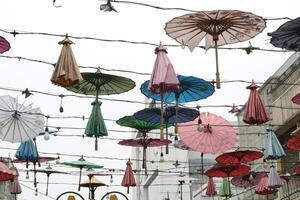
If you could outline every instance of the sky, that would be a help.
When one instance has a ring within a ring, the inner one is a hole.
[[[6,1],[2,0],[0,4],[1,8],[0,16],[1,18],[0,29],[57,34],[67,34],[74,36],[133,41],[168,44],[177,44],[173,39],[167,36],[164,30],[165,23],[176,17],[190,12],[175,10],[162,10],[131,4],[111,2],[118,12],[101,12],[98,6],[106,2],[95,0],[91,1],[75,0],[57,0],[56,5],[62,5],[58,8],[52,7],[52,0],[12,0]],[[136,72],[151,73],[155,59],[154,46],[142,44],[132,44],[117,42],[106,42],[83,39],[71,39],[75,44],[71,47],[79,65],[132,71]],[[242,50],[219,50],[219,59],[221,80],[238,80],[263,82],[277,70],[292,53],[284,52],[253,51],[249,56]],[[165,7],[177,7],[200,11],[222,9],[234,9],[251,12],[265,18],[275,18],[288,17],[292,19],[298,17],[299,2],[295,0],[287,0],[283,2],[251,0],[168,0],[160,1],[156,0],[148,1],[144,0],[139,2]],[[99,141],[99,150],[94,152],[94,140],[89,138],[74,137],[52,136],[49,141],[44,141],[42,137],[37,139],[39,151],[44,152],[79,155],[119,158],[124,160],[96,159],[88,159],[88,161],[95,162],[111,169],[126,169],[126,159],[131,157],[131,149],[118,146],[117,141],[104,139]],[[0,58],[0,88],[6,88],[29,89],[48,93],[61,94],[74,94],[61,87],[56,86],[50,83],[53,66],[45,64],[15,59]],[[64,38],[37,34],[13,35],[0,32],[11,44],[11,49],[3,54],[7,56],[17,56],[56,63],[62,46],[57,43]],[[215,55],[213,49],[206,51],[197,47],[192,53],[187,48],[168,47],[168,56],[172,63],[177,74],[186,75],[191,75],[209,80],[215,79]],[[17,98],[19,102],[41,108],[44,114],[52,116],[83,116],[88,117],[91,111],[91,105],[92,99],[69,97],[63,99],[64,113],[59,113],[60,98],[46,95],[36,94],[25,100],[21,93],[0,89],[0,95],[8,94]],[[230,108],[226,107],[205,107],[205,105],[243,105],[247,100],[249,93],[246,89],[247,83],[236,82],[222,84],[220,89],[207,99],[191,103],[190,106],[202,105],[201,112],[208,111],[222,116],[231,122],[237,118],[228,112]],[[126,115],[131,115],[145,106],[141,104],[102,100],[102,113],[104,118],[116,120]],[[109,98],[143,102],[146,98],[139,92],[139,87],[144,81],[149,79],[151,75],[138,75],[133,73],[107,72],[103,73],[110,73],[130,78],[136,82],[136,87],[127,93],[102,97]],[[250,41],[253,46],[273,50],[281,50],[271,45],[267,33],[275,30],[287,20],[268,20],[266,29]],[[70,190],[76,191],[76,185],[56,185],[50,184],[50,198],[42,195],[35,197],[33,191],[25,187],[19,198],[25,200],[34,199],[48,199],[55,198],[63,192]],[[49,126],[85,127],[87,120],[77,119],[53,119],[49,118]],[[77,183],[77,176],[71,176],[51,175],[50,182],[56,183],[60,182]],[[59,134],[66,135],[83,135],[83,129],[62,129]],[[109,138],[130,138],[131,134],[113,131],[109,131]],[[131,130],[119,126],[111,121],[106,121],[107,128],[111,130]],[[20,145],[1,141],[0,146],[15,149]],[[1,150],[1,156],[7,156],[14,157],[15,150]],[[248,41],[225,47],[245,47],[249,45]],[[61,161],[77,160],[79,157],[61,156]],[[125,188],[111,186],[108,190],[119,190],[126,193]],[[58,170],[71,171],[75,169],[52,166]],[[122,177],[116,175],[114,184],[119,185]],[[45,188],[44,184],[38,184],[39,191],[44,193]],[[46,176],[42,174],[37,177],[42,182],[46,181]],[[95,69],[80,69],[81,72],[94,72]],[[104,188],[97,194],[102,196],[108,189]],[[34,188],[32,183],[21,182],[28,187]],[[25,181],[25,173],[21,171],[20,179]],[[109,177],[102,177],[103,182],[109,183]],[[87,190],[83,190],[82,195],[87,197]],[[16,165],[21,169],[25,169],[25,165]]]

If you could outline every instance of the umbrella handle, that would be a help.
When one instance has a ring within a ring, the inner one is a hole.
[[[169,154],[169,146],[167,142],[166,147],[166,154]],[[167,123],[166,126],[166,138],[168,141],[168,132]]]
[[[218,51],[217,40],[214,40],[215,44],[215,49],[216,65],[216,88],[219,89],[221,88],[220,83],[220,75],[219,70],[218,55]]]
[[[95,151],[98,151],[98,140],[96,136],[95,141]]]
[[[35,189],[37,186],[36,173],[36,163],[34,163],[34,185]]]
[[[202,175],[204,175],[204,169],[203,158],[204,154],[202,152],[201,154],[201,166],[202,170],[201,171]]]
[[[144,168],[145,170],[146,166],[146,149],[147,148],[143,147],[143,162],[142,160],[143,164],[142,162],[142,168]]]
[[[176,98],[176,102],[175,117],[175,131],[173,132],[178,133],[178,110],[179,104],[177,96]]]
[[[80,191],[80,186],[81,180],[82,168],[80,168],[79,177],[78,191]]]
[[[46,196],[48,196],[48,190],[49,182],[49,178],[50,174],[47,174],[46,188]]]
[[[127,188],[127,194],[129,194],[129,185]]]
[[[164,138],[163,126],[164,122],[164,118],[163,113],[164,115],[163,104],[163,97],[162,86],[160,86],[161,88],[160,87],[161,91],[160,93],[161,101],[161,108],[160,123],[160,139],[163,140]]]

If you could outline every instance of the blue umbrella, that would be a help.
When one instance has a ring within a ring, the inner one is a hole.
[[[166,139],[168,139],[168,137],[167,128],[168,124],[173,124],[176,122],[182,123],[192,121],[198,117],[199,116],[199,112],[195,109],[186,108],[178,107],[178,115],[176,118],[176,107],[174,106],[169,106],[164,109],[163,115],[164,123],[165,125],[166,123]],[[134,117],[141,120],[148,121],[154,123],[160,123],[161,112],[161,108],[146,108],[144,109],[139,111],[135,113],[134,112]],[[167,155],[168,153],[168,146],[167,144],[166,153]]]
[[[269,34],[267,35],[272,37],[270,42],[275,46],[281,48],[289,50],[300,51],[300,17],[297,18],[289,21],[280,26],[277,30],[271,33],[267,33]]]
[[[265,159],[270,160],[276,160],[281,158],[285,156],[286,156],[285,151],[284,151],[282,146],[276,136],[274,132],[271,128],[267,128],[268,135],[267,136],[267,143]]]
[[[20,145],[15,155],[15,157],[21,160],[26,160],[26,166],[28,169],[28,163],[29,161],[33,161],[38,160],[39,155],[35,144],[34,144],[33,140],[29,140],[20,144]]]

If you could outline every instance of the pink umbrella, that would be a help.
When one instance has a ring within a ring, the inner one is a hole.
[[[258,86],[253,82],[246,88],[251,90],[250,93],[250,97],[249,95],[248,101],[246,105],[243,117],[243,121],[248,124],[258,124],[256,125],[262,124],[270,120],[267,114],[263,103],[257,91]]]
[[[209,178],[206,191],[206,195],[209,196],[213,196],[217,194],[216,187],[213,181],[213,177],[209,177]]]
[[[10,48],[10,44],[4,37],[0,36],[0,53],[3,53],[9,50]]]
[[[277,189],[268,187],[268,175],[266,175],[262,178],[261,178],[260,182],[258,184],[255,189],[255,193],[261,195],[265,195],[272,194],[278,191]]]
[[[12,180],[14,179],[14,175],[12,171],[2,162],[0,162],[0,181],[5,181]]]
[[[263,177],[268,174],[265,172],[253,172],[251,171],[245,175],[232,178],[231,181],[232,185],[239,187],[245,188],[252,187],[258,184],[262,177]]]
[[[293,97],[292,100],[293,103],[300,105],[300,93],[299,93]]]
[[[13,166],[13,167],[10,168],[10,169],[13,173],[14,177],[12,181],[10,186],[10,190],[11,194],[15,194],[15,200],[16,198],[17,200],[16,195],[21,193],[22,192],[21,187],[19,183],[19,178],[18,180],[19,174],[17,168]]]
[[[222,153],[228,150],[234,146],[237,140],[236,132],[230,123],[222,117],[208,112],[200,113],[200,119],[201,120],[197,119],[191,122],[183,123],[179,124],[178,130],[181,141],[185,145],[192,150],[197,151],[203,153]],[[201,156],[203,159],[203,154]]]
[[[161,43],[159,46],[155,48],[155,52],[157,55],[152,73],[148,87],[149,90],[154,93],[159,93],[161,97],[161,129],[160,127],[161,136],[160,134],[161,139],[164,139],[163,130],[163,95],[165,92],[176,91],[179,87],[179,81],[176,74],[172,64],[167,55],[166,47],[165,49]]]
[[[273,188],[279,188],[279,187],[283,186],[283,185],[285,181],[284,179],[279,176],[274,166],[271,166],[270,169],[269,177],[268,182],[268,187]]]
[[[135,179],[131,165],[132,163],[129,158],[126,164],[127,165],[124,176],[123,175],[123,179],[121,185],[125,187],[127,187],[127,192],[129,195],[129,187],[132,186],[136,186],[136,182]]]
[[[143,162],[142,166],[145,170],[145,173],[147,173],[146,162],[146,149],[149,147],[157,147],[169,144],[172,142],[169,140],[164,140],[156,139],[149,137],[145,134],[143,136],[132,139],[128,139],[120,141],[118,144],[127,146],[138,147],[143,147]]]

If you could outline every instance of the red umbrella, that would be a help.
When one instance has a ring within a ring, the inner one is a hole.
[[[240,110],[234,103],[229,111],[229,113],[236,113],[240,111]]]
[[[213,177],[231,177],[240,176],[245,174],[249,172],[251,168],[249,166],[241,164],[217,164],[212,168],[208,169],[205,173],[206,176]]]
[[[295,169],[295,173],[298,175],[300,175],[300,166],[297,166]]]
[[[260,182],[258,184],[255,189],[255,193],[261,195],[265,195],[272,194],[278,191],[277,189],[268,187],[268,175],[265,175],[265,176],[261,178]]]
[[[260,158],[263,157],[264,154],[260,151],[248,150],[238,150],[236,151],[224,153],[220,155],[216,158],[216,160],[218,163],[227,164],[235,164],[251,162],[252,161]]]
[[[13,180],[14,178],[13,172],[2,162],[0,162],[0,181],[4,181]]]
[[[251,171],[245,175],[236,177],[233,177],[231,180],[232,185],[239,187],[245,188],[252,187],[258,184],[262,177],[263,177],[268,173],[264,172],[253,172]]]
[[[179,81],[176,74],[172,64],[167,55],[167,53],[166,48],[165,48],[160,44],[159,46],[155,48],[155,54],[158,54],[157,55],[152,73],[148,87],[149,90],[154,93],[159,93],[161,97],[161,126],[160,130],[161,132],[161,136],[160,134],[161,139],[164,139],[163,130],[163,99],[163,95],[165,92],[176,91],[179,87]]]
[[[251,82],[253,83],[246,88],[249,89],[250,89],[250,95],[247,102],[246,107],[244,112],[243,121],[248,124],[258,124],[256,125],[262,124],[270,120],[267,114],[263,103],[257,91],[258,86],[253,82]]]
[[[120,141],[118,144],[127,146],[138,147],[143,147],[143,162],[142,167],[145,168],[145,173],[147,173],[146,166],[146,149],[149,147],[157,147],[169,144],[172,142],[169,140],[164,140],[156,139],[146,136],[148,135],[143,135],[142,137],[138,137],[133,139],[129,139]]]
[[[9,50],[10,48],[10,44],[4,37],[0,36],[0,53],[3,53]]]
[[[209,177],[209,178],[206,191],[206,195],[209,196],[213,196],[217,194],[215,183],[213,181],[213,177]]]
[[[294,136],[289,139],[288,140],[286,143],[287,147],[290,149],[300,151],[300,135],[295,135],[297,136]]]
[[[293,103],[300,105],[300,93],[299,93],[296,95],[291,99]]]
[[[121,185],[125,187],[127,187],[127,192],[129,195],[129,187],[132,186],[136,186],[136,183],[134,175],[132,169],[131,165],[132,163],[129,158],[126,164],[127,165],[126,168]]]

